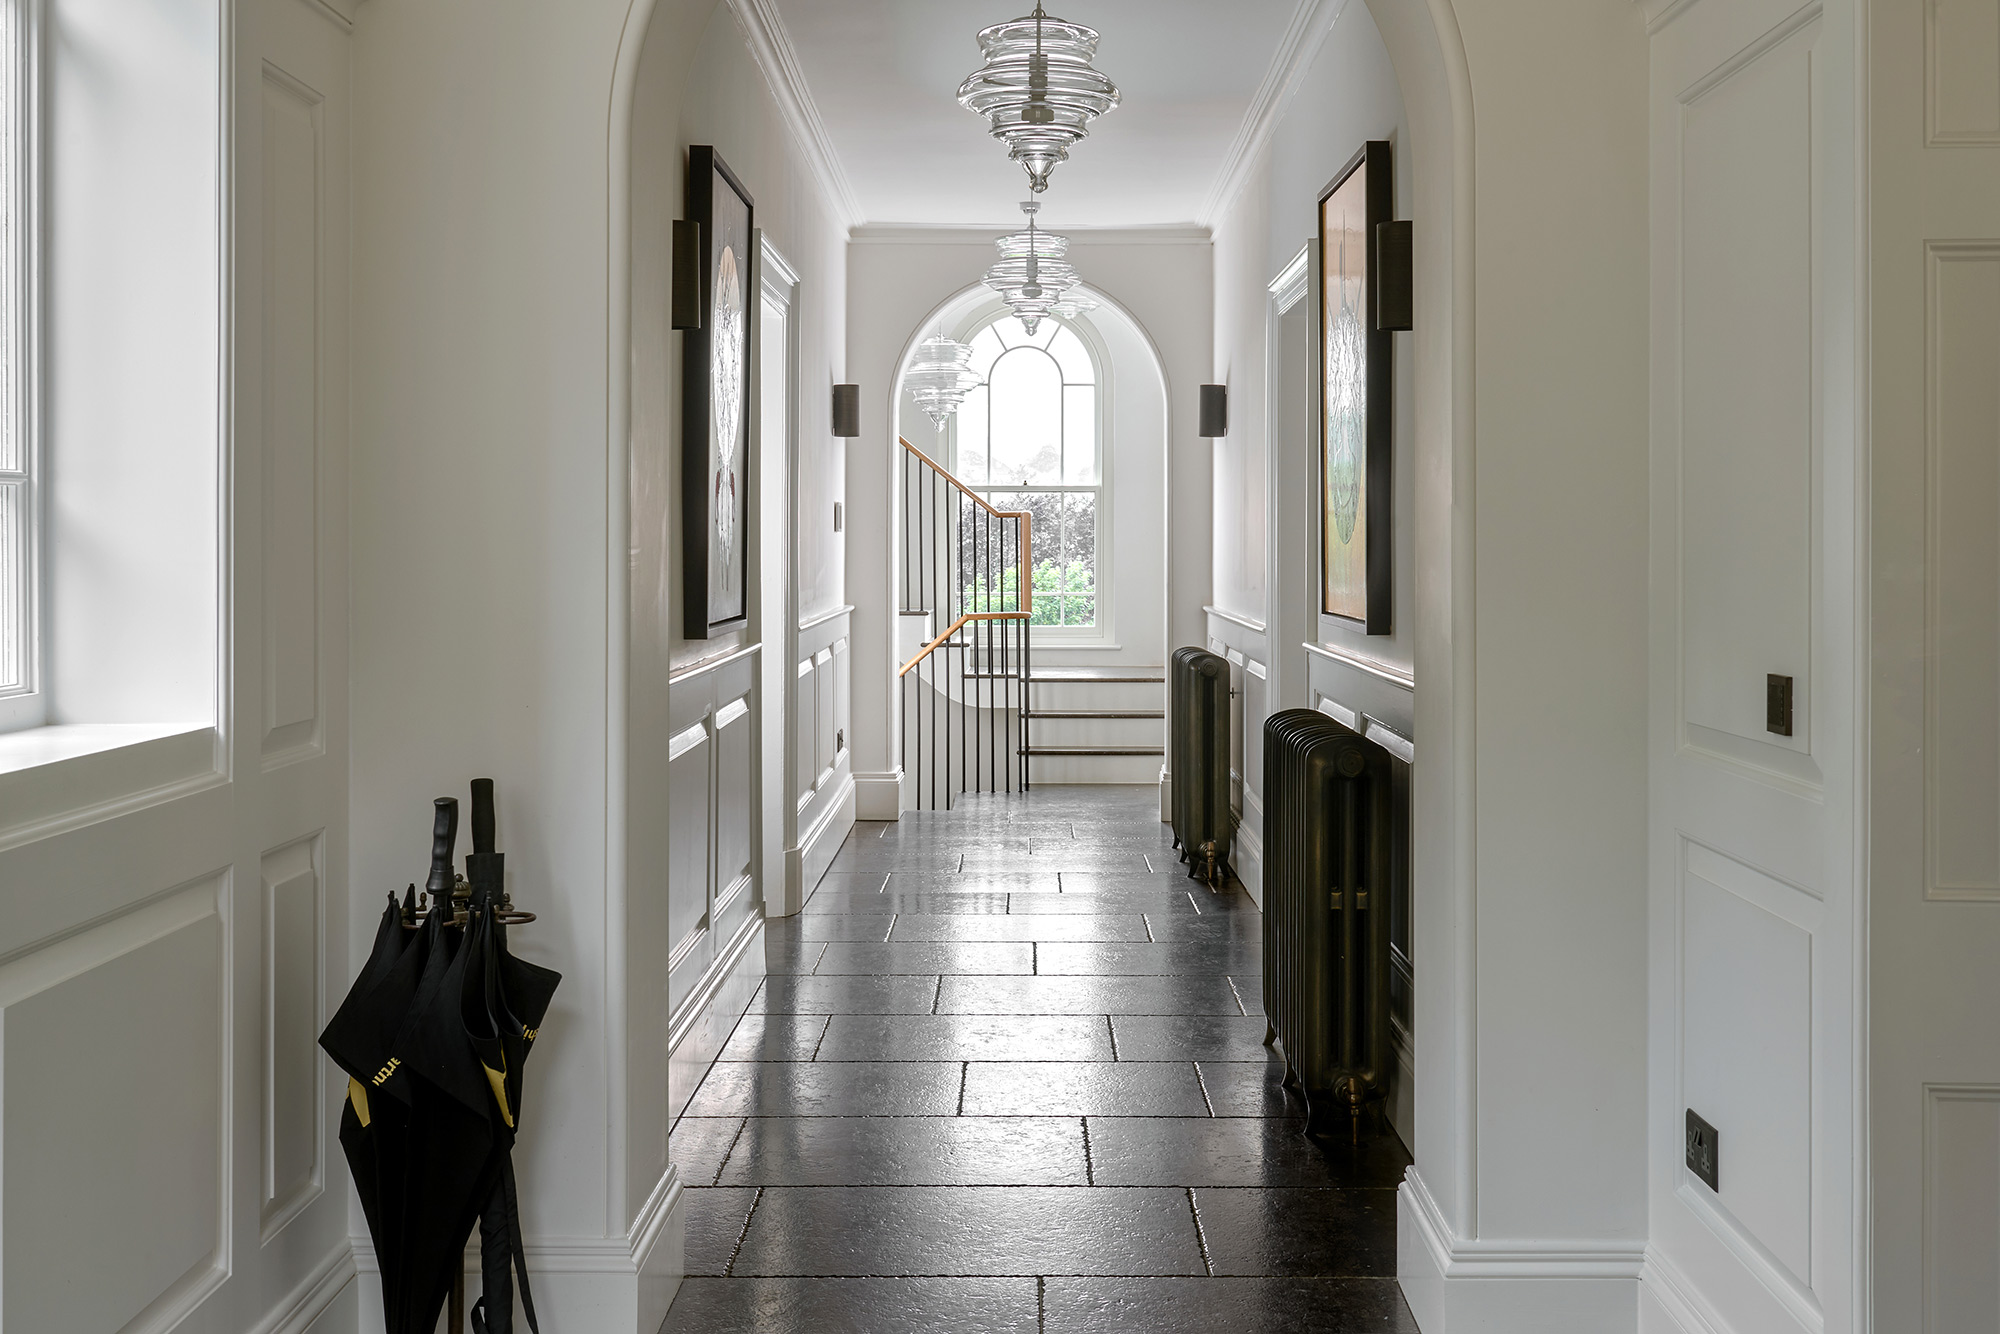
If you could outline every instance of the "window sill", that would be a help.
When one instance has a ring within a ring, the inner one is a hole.
[[[0,849],[47,837],[181,795],[220,778],[214,727],[184,724],[68,724],[33,728],[0,736]]]

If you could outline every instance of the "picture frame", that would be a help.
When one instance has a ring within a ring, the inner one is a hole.
[[[1378,636],[1392,633],[1392,464],[1393,339],[1378,320],[1378,228],[1393,217],[1391,143],[1370,139],[1319,194],[1316,211],[1318,229],[1317,452],[1320,616]]]
[[[684,332],[682,476],[684,635],[702,641],[748,620],[751,361],[758,301],[754,200],[713,147],[697,144],[689,149],[687,215],[696,227],[699,322]]]

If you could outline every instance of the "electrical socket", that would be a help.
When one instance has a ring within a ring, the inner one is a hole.
[[[1686,1112],[1686,1162],[1688,1169],[1713,1191],[1719,1192],[1719,1132],[1690,1108]]]

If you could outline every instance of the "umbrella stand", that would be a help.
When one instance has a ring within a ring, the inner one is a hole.
[[[446,1328],[449,1334],[465,1334],[467,1326],[466,1289],[464,1266],[461,1262],[454,1271],[447,1303]],[[464,928],[470,921],[472,886],[463,876],[457,876],[450,892],[450,916],[453,925]],[[536,913],[514,909],[510,896],[504,896],[495,913],[495,921],[507,925],[525,925],[537,920]],[[430,896],[425,892],[416,910],[403,914],[403,926],[409,930],[416,930],[429,915],[430,908],[423,903]]]

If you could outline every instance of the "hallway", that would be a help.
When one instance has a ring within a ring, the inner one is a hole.
[[[666,1331],[1105,1331],[1415,1331],[1395,1274],[1395,1189],[1410,1159],[1392,1133],[1364,1134],[1358,1146],[1308,1141],[1266,1049],[1260,1003],[1260,914],[1244,892],[1213,893],[1181,873],[1152,787],[1070,788],[962,799],[956,811],[857,825],[800,916],[768,923],[769,978],[672,1132],[671,1152],[688,1184],[687,1268]]]

